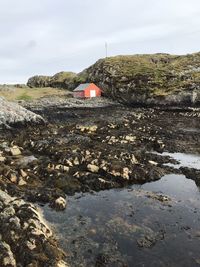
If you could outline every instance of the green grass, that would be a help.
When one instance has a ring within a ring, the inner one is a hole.
[[[51,96],[55,96],[64,97],[69,95],[70,93],[69,91],[56,88],[44,87],[46,88],[28,88],[30,87],[17,88],[11,85],[12,86],[9,86],[7,90],[3,90],[5,89],[0,87],[0,96],[2,96],[6,98],[7,100],[14,101],[19,100],[30,101],[35,99],[39,99],[45,97]]]
[[[31,101],[33,99],[32,96],[31,96],[26,93],[24,93],[20,95],[17,97],[17,101],[18,100]]]

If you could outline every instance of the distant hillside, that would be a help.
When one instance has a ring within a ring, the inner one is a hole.
[[[29,79],[27,83],[28,86],[32,88],[35,87],[41,88],[42,87],[47,87],[62,88],[67,89],[71,84],[73,79],[76,75],[75,73],[71,72],[59,72],[53,76],[49,76],[37,75],[30,78]]]
[[[68,76],[63,84],[62,82],[64,88],[73,89],[78,84],[82,82],[94,82],[102,88],[105,96],[109,97],[124,103],[132,105],[162,104],[177,105],[187,105],[200,104],[200,53],[186,55],[180,56],[165,54],[142,55],[122,56],[111,57],[97,61],[96,63],[77,75],[73,74],[69,79]]]

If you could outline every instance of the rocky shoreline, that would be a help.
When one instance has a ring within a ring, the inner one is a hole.
[[[51,232],[41,219],[32,203],[42,204],[47,203],[56,210],[63,210],[67,204],[66,195],[72,195],[78,192],[90,192],[123,187],[136,183],[141,184],[159,179],[166,174],[175,173],[182,173],[199,183],[200,179],[198,171],[185,168],[175,169],[165,163],[172,163],[176,165],[177,161],[167,156],[159,155],[164,151],[200,154],[199,142],[200,136],[198,131],[193,131],[194,126],[199,129],[200,121],[200,115],[199,111],[190,110],[186,112],[168,111],[153,109],[134,109],[118,105],[91,106],[87,107],[48,105],[39,106],[31,102],[30,105],[26,104],[26,108],[38,113],[39,118],[44,118],[47,124],[30,124],[23,129],[18,127],[7,129],[1,129],[0,140],[0,190],[1,251],[0,266],[65,266],[63,252],[56,248],[56,243]],[[184,130],[186,126],[192,130],[188,133]]]

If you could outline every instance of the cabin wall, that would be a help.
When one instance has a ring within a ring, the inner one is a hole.
[[[73,97],[76,98],[84,98],[85,97],[84,92],[85,91],[76,91],[78,92],[73,92]]]
[[[96,94],[96,97],[100,97],[101,95],[101,89],[94,84],[93,83],[87,87],[84,91],[84,94],[86,98],[90,98],[91,97],[90,92],[91,90],[95,90]]]

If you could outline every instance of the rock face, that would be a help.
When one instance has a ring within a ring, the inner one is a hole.
[[[28,123],[39,123],[44,122],[44,119],[40,116],[22,107],[17,104],[10,102],[7,101],[0,97],[0,127],[17,124],[19,123],[23,124]]]

